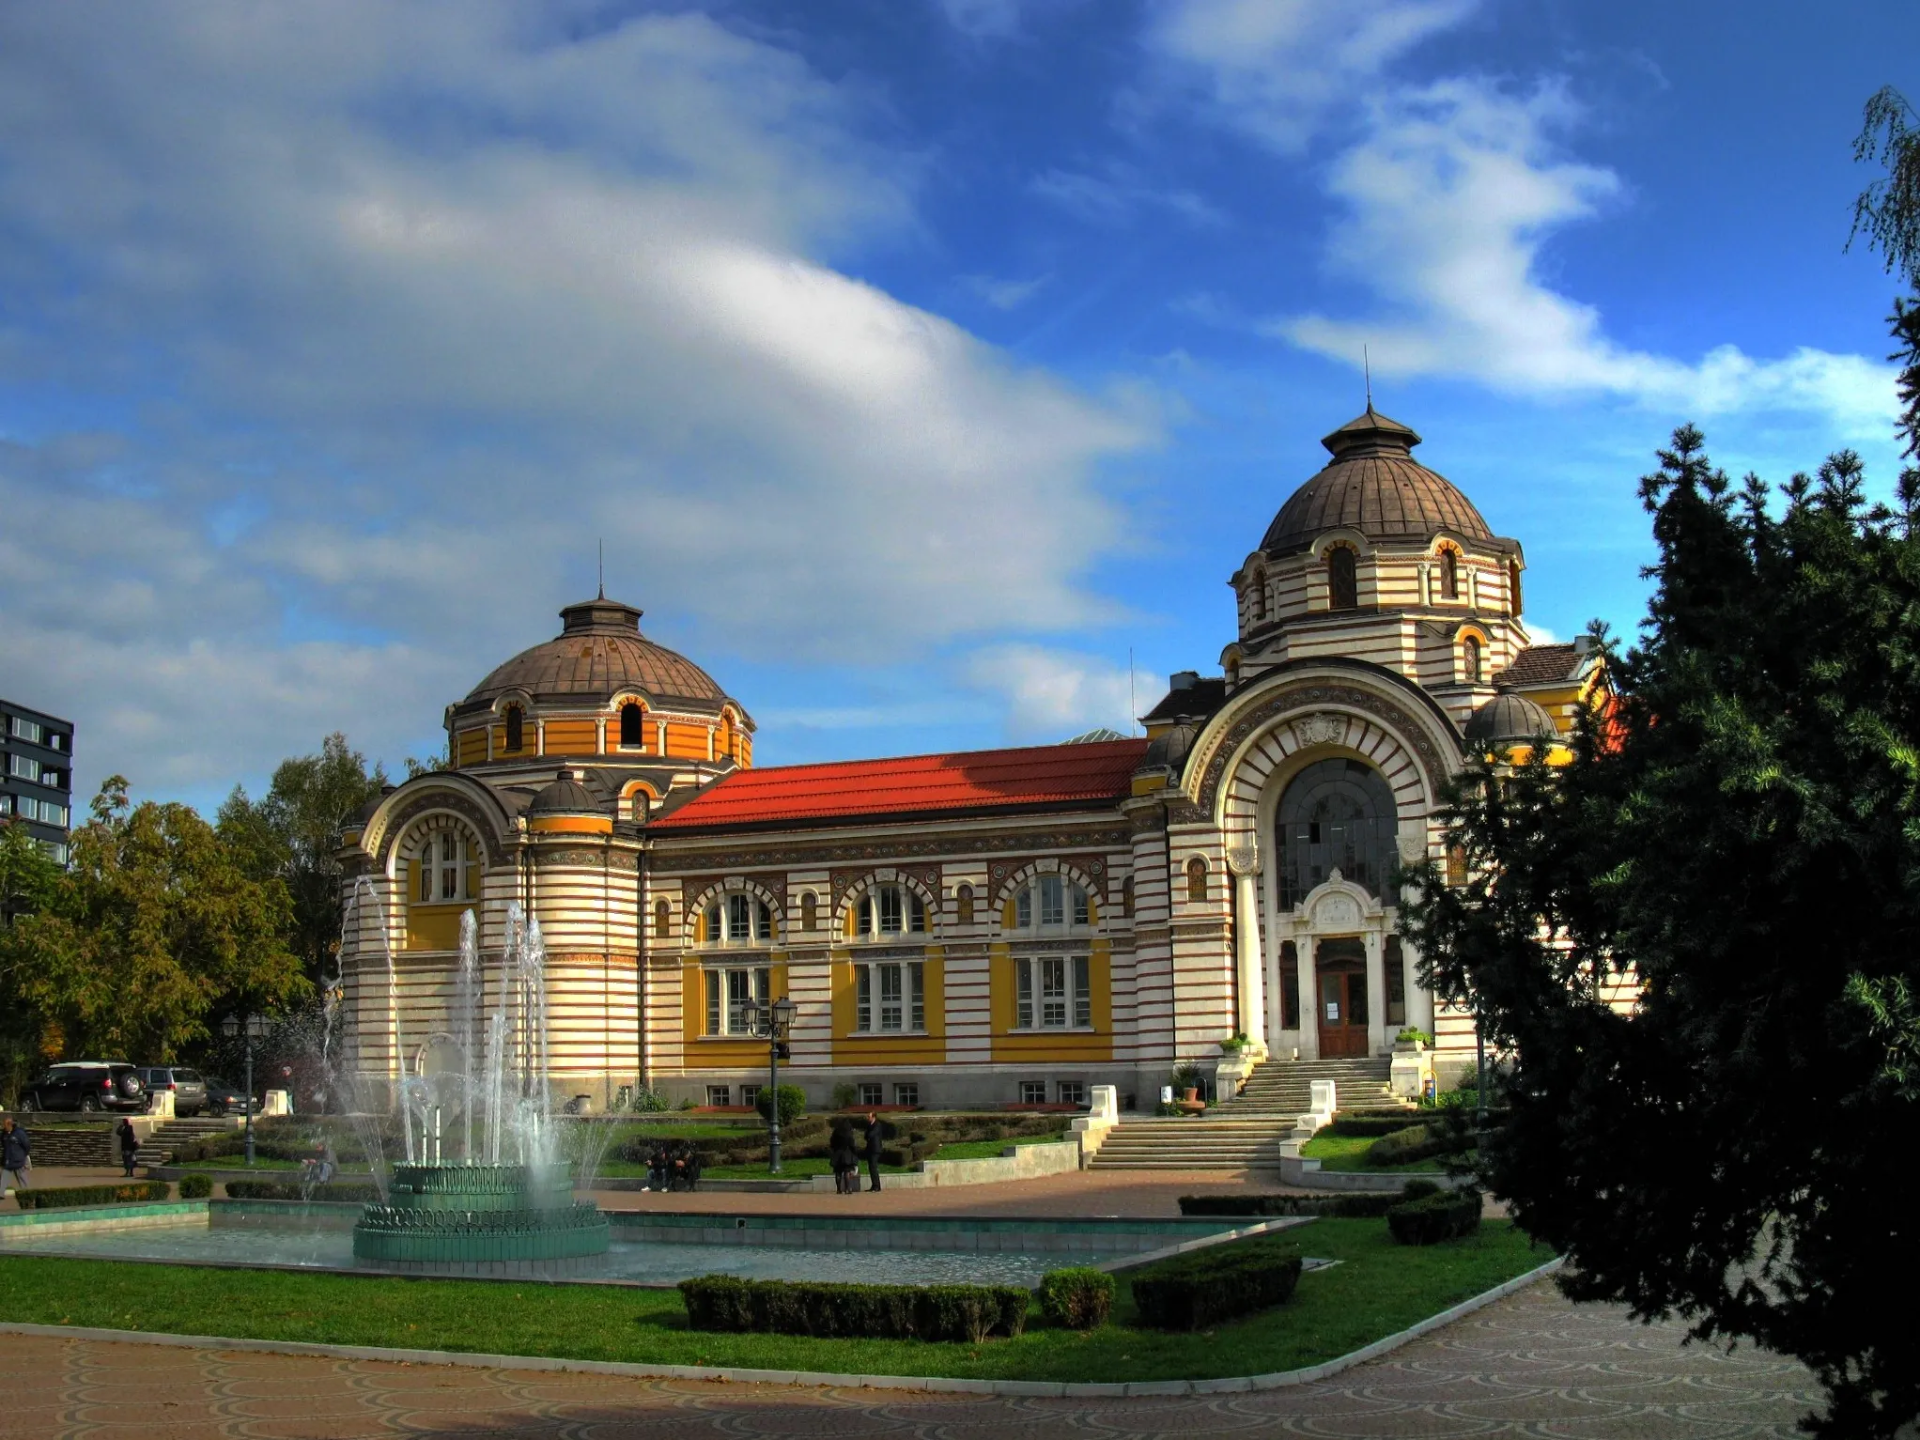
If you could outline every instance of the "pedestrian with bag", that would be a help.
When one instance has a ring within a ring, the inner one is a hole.
[[[125,1177],[129,1179],[133,1178],[140,1142],[129,1117],[122,1116],[116,1129],[116,1133]]]
[[[0,1124],[0,1188],[4,1188],[7,1176],[12,1176],[13,1189],[30,1189],[31,1155],[31,1142],[27,1131],[16,1123],[10,1114]]]

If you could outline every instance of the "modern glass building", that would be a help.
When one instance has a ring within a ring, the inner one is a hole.
[[[66,864],[71,823],[74,727],[73,722],[0,698],[0,823],[23,823],[34,838],[60,863]]]

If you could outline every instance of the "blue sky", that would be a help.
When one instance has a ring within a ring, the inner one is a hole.
[[[79,788],[119,770],[143,793],[210,803],[336,728],[391,765],[436,746],[441,709],[593,587],[596,541],[606,540],[608,590],[645,608],[647,633],[697,658],[755,714],[762,764],[1053,739],[1126,717],[1152,703],[1170,669],[1214,670],[1233,621],[1225,580],[1322,455],[1317,438],[1361,409],[1364,344],[1379,407],[1428,437],[1420,453],[1527,549],[1529,621],[1563,639],[1597,615],[1631,628],[1649,548],[1633,485],[1675,423],[1697,421],[1723,464],[1778,479],[1852,445],[1884,489],[1896,469],[1884,318],[1895,289],[1872,254],[1844,251],[1851,198],[1872,175],[1848,156],[1864,98],[1885,83],[1920,96],[1920,12],[1907,3],[1692,5],[1499,0],[817,0],[779,4],[214,4],[8,6],[0,29],[0,693],[79,721]]]

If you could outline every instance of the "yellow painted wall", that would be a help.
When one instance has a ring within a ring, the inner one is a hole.
[[[598,732],[596,722],[590,719],[550,719],[545,722],[546,752],[552,755],[590,755],[598,752]]]
[[[408,905],[405,949],[410,950],[456,950],[459,946],[460,916],[469,906],[465,904],[423,904],[415,902]]]
[[[708,756],[708,729],[703,726],[668,722],[666,753],[669,757],[705,760]]]
[[[456,735],[455,764],[461,767],[483,764],[487,758],[488,731],[483,727],[459,731]]]
[[[834,1065],[872,1066],[941,1064],[945,1058],[944,951],[940,946],[928,946],[925,952],[923,976],[926,1033],[909,1035],[873,1035],[856,1033],[857,999],[854,966],[857,955],[848,951],[835,951],[832,964],[832,1056]]]
[[[1101,1062],[1112,1060],[1112,1003],[1110,942],[1098,938],[1089,945],[1089,971],[1092,1032],[1014,1032],[1016,986],[1013,955],[1008,945],[1000,941],[991,947],[989,961],[992,1058],[995,1063],[1069,1064]]]
[[[766,1041],[742,1037],[710,1037],[705,1034],[707,1019],[706,971],[699,960],[690,958],[682,962],[683,1028],[687,1070],[736,1069],[767,1064],[768,1046]],[[787,963],[776,955],[770,964],[769,999],[777,1000],[788,996]]]

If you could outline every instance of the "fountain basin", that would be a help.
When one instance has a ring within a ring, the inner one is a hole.
[[[526,1267],[529,1274],[554,1273],[607,1253],[611,1240],[607,1219],[591,1202],[575,1202],[566,1166],[396,1164],[387,1201],[366,1204],[353,1232],[353,1256],[386,1268],[447,1270],[478,1266],[499,1274],[497,1267]]]

